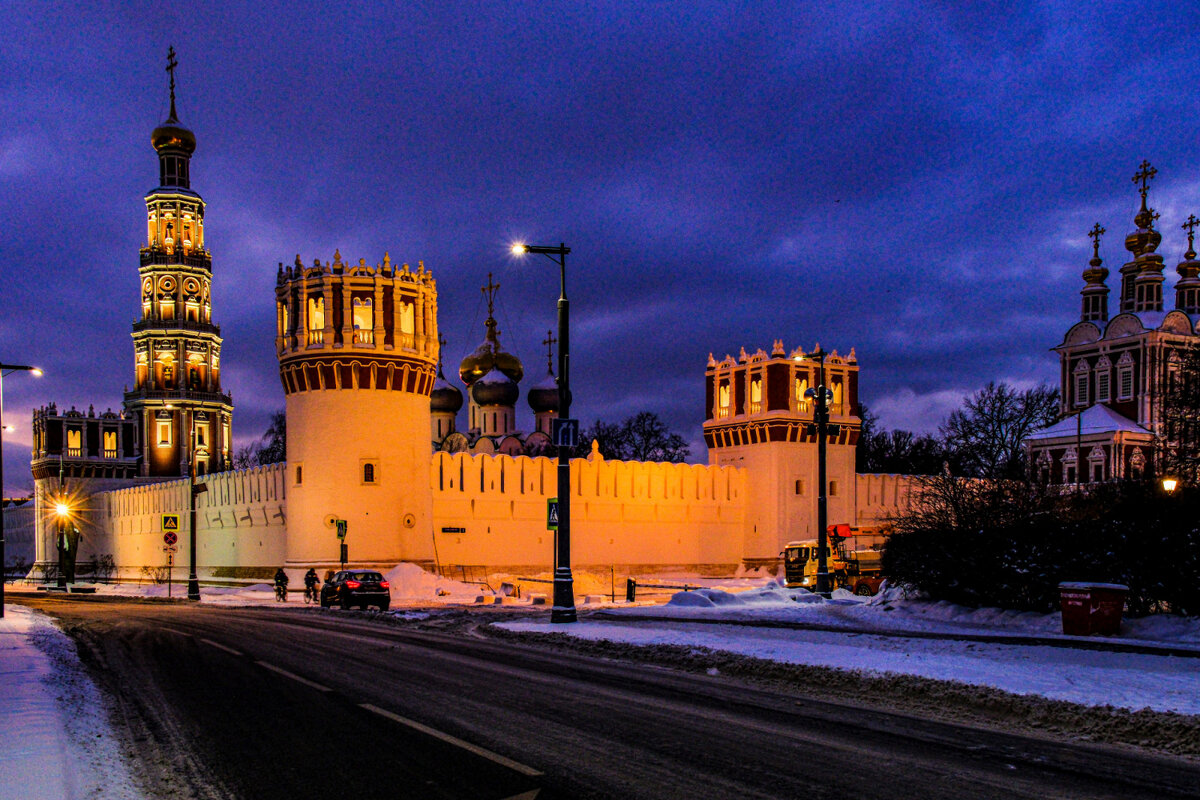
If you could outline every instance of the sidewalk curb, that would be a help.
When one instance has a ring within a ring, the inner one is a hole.
[[[605,610],[599,610],[590,615],[591,618],[603,617],[607,621],[664,622],[707,625],[731,625],[745,627],[787,629],[900,638],[982,642],[1007,645],[1042,646],[1087,650],[1200,659],[1200,648],[1175,647],[1167,645],[1139,644],[1074,637],[1021,636],[1008,634],[963,634],[910,631],[900,631],[862,627],[851,627],[773,620],[741,620],[684,618],[616,613]]]

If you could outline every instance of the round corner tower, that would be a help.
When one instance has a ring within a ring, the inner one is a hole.
[[[393,267],[386,253],[382,264],[371,268],[363,260],[351,267],[336,252],[333,262],[305,267],[297,256],[295,267],[280,267],[277,279],[277,351],[286,399],[288,527],[287,563],[289,567],[327,566],[339,562],[339,548],[334,519],[347,520],[348,559],[356,565],[390,566],[402,560],[421,561],[432,558],[432,496],[429,479],[430,449],[430,393],[436,380],[438,356],[436,283],[421,263],[417,271]]]

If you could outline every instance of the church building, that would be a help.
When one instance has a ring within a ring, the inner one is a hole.
[[[1120,283],[1115,312],[1110,319],[1108,274],[1099,255],[1100,238],[1106,231],[1098,223],[1090,230],[1094,255],[1084,271],[1080,320],[1068,330],[1062,343],[1054,348],[1060,359],[1061,421],[1032,435],[1026,445],[1034,477],[1051,484],[1081,484],[1144,476],[1156,472],[1155,449],[1165,432],[1161,415],[1164,393],[1178,374],[1184,353],[1199,342],[1195,326],[1200,322],[1200,262],[1194,249],[1194,232],[1200,221],[1192,214],[1181,226],[1187,234],[1187,249],[1178,265],[1173,309],[1163,308],[1164,258],[1157,251],[1163,235],[1154,227],[1160,216],[1148,203],[1149,184],[1158,171],[1144,160],[1132,180],[1139,185],[1141,204],[1133,220],[1134,228],[1123,241],[1131,259],[1120,267]]]

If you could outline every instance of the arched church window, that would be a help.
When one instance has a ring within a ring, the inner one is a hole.
[[[1135,389],[1134,374],[1132,359],[1127,352],[1118,364],[1117,370],[1118,376],[1118,400],[1128,400],[1133,398]]]
[[[363,483],[374,483],[376,479],[375,472],[375,464],[368,462],[363,465]]]
[[[750,414],[756,414],[762,412],[762,378],[757,378],[751,381],[750,388]]]
[[[806,393],[808,389],[808,382],[807,377],[798,377],[795,381],[795,399],[797,411],[804,413],[809,410],[809,402]]]
[[[1097,364],[1095,369],[1096,399],[1096,403],[1105,403],[1111,401],[1111,363],[1107,357],[1101,357]]]
[[[832,384],[832,398],[829,413],[842,413],[842,383],[836,382]]]
[[[67,434],[67,457],[80,457],[82,454],[82,433],[80,429],[68,429]]]

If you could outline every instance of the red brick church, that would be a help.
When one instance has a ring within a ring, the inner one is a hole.
[[[1163,235],[1154,227],[1160,216],[1147,203],[1149,184],[1157,171],[1144,160],[1133,180],[1138,186],[1142,201],[1124,245],[1132,256],[1120,269],[1120,289],[1115,312],[1110,319],[1108,274],[1099,255],[1099,241],[1105,231],[1098,222],[1090,232],[1094,254],[1083,274],[1081,319],[1068,330],[1061,344],[1053,348],[1060,356],[1061,420],[1031,436],[1026,444],[1033,476],[1054,484],[1088,483],[1153,474],[1156,441],[1162,433],[1161,408],[1164,392],[1180,369],[1184,352],[1198,341],[1196,325],[1200,318],[1200,262],[1194,249],[1194,233],[1200,222],[1193,214],[1182,224],[1189,245],[1177,267],[1174,309],[1163,308],[1164,258],[1157,250]]]

